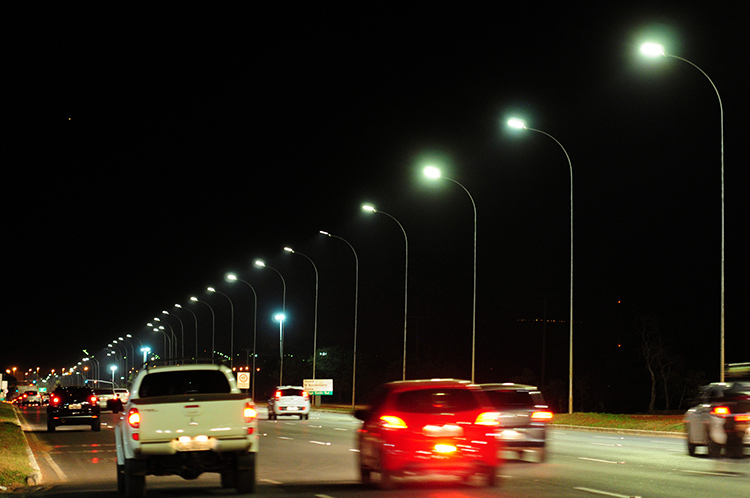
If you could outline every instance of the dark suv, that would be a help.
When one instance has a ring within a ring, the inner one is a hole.
[[[525,450],[531,449],[537,452],[537,460],[543,462],[546,458],[546,424],[551,421],[553,415],[545,403],[540,391],[534,386],[510,383],[502,384],[484,384],[480,386],[500,414],[500,426],[496,436],[500,444],[500,451],[508,450],[517,452],[522,457]]]
[[[100,409],[97,398],[93,391],[87,387],[59,387],[51,394],[47,410],[47,430],[52,433],[58,425],[90,425],[93,431],[100,431],[101,426]]]

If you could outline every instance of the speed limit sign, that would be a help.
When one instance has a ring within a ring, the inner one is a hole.
[[[237,375],[237,384],[238,388],[243,389],[249,389],[250,385],[250,376],[249,372],[239,372]]]

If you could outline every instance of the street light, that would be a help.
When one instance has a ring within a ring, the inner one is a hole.
[[[111,376],[112,382],[114,385],[115,381],[115,371],[117,370],[117,366],[116,365],[112,365],[109,367],[111,371]]]
[[[426,166],[423,171],[426,176],[431,179],[436,179],[443,178],[454,183],[463,189],[469,197],[472,204],[474,216],[473,254],[473,294],[472,317],[472,351],[471,374],[471,382],[475,383],[475,348],[476,326],[476,300],[477,278],[477,214],[476,205],[472,196],[468,190],[460,183],[454,179],[442,176],[441,172],[437,167],[431,166]]]
[[[172,316],[177,319],[180,323],[181,327],[181,341],[182,347],[181,356],[183,362],[185,358],[184,346],[185,348],[184,339],[184,325],[181,319],[176,315],[168,312],[169,311],[163,310],[162,313],[163,314],[170,316]],[[177,349],[175,345],[175,356],[177,353]]]
[[[273,316],[274,320],[279,322],[280,332],[280,371],[279,386],[283,386],[283,328],[283,324],[287,316],[283,313],[278,313]]]
[[[318,312],[318,296],[319,276],[317,267],[310,257],[304,254],[296,251],[289,247],[284,247],[284,251],[302,256],[308,260],[313,266],[315,273],[315,284],[314,329],[313,361],[313,369],[312,376],[313,380],[316,379],[316,367],[317,345],[317,334]]]
[[[150,347],[142,347],[140,351],[143,353],[143,363],[145,364],[147,361],[147,356],[151,349]]]
[[[212,293],[216,293],[224,296],[229,301],[231,314],[230,317],[230,369],[233,365],[234,358],[233,349],[234,343],[233,339],[234,331],[233,327],[234,321],[234,309],[233,304],[231,300],[228,295],[211,287],[207,287],[207,291]]]
[[[358,257],[354,248],[348,241],[343,238],[321,230],[320,233],[329,237],[339,239],[348,245],[354,254],[355,262],[355,307],[354,314],[353,363],[352,386],[352,409],[355,409],[356,379],[356,370],[357,348],[357,336],[358,314],[358,284],[359,274]]]
[[[211,350],[212,348],[211,358],[214,359],[215,349],[215,313],[212,307],[207,303],[198,299],[196,296],[190,297],[190,301],[195,302],[199,302],[207,306],[211,312],[212,316],[212,343]],[[196,364],[197,362],[197,327],[196,329]]]
[[[403,348],[402,376],[402,380],[406,380],[406,351],[407,329],[407,306],[408,300],[407,296],[408,292],[408,239],[404,228],[398,220],[388,213],[378,210],[370,204],[363,204],[362,209],[367,212],[379,213],[387,216],[397,223],[401,229],[405,240],[405,273],[404,296],[404,325]]]
[[[546,136],[554,140],[563,151],[568,162],[570,175],[570,291],[569,314],[569,380],[568,413],[573,413],[573,265],[574,263],[573,254],[573,174],[572,163],[566,150],[559,141],[549,134],[543,131],[536,129],[527,127],[523,120],[516,118],[512,118],[508,120],[508,125],[513,128],[537,132]]]
[[[725,235],[724,212],[725,199],[724,190],[724,119],[723,106],[720,95],[717,88],[709,76],[702,69],[692,62],[686,59],[670,54],[666,53],[662,45],[654,43],[644,43],[640,49],[643,54],[650,57],[670,57],[688,63],[702,73],[708,80],[715,92],[718,100],[720,113],[720,150],[721,172],[721,306],[720,329],[720,382],[724,382],[725,378],[725,264]]]
[[[257,294],[253,286],[248,282],[239,278],[233,273],[228,273],[225,278],[229,282],[238,281],[245,283],[252,291],[254,296],[254,312],[253,335],[253,367],[251,391],[251,395],[252,399],[255,399],[255,388],[254,390],[256,371],[256,348],[257,326]]]

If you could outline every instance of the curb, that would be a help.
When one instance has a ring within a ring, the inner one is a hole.
[[[20,421],[16,407],[14,407],[14,412],[18,426],[21,427],[27,444],[26,450],[27,456],[29,460],[29,464],[34,471],[28,476],[26,476],[25,481],[28,486],[35,486],[42,483],[42,475],[38,464],[30,447],[29,441]]]
[[[572,430],[586,432],[598,432],[611,433],[625,435],[651,436],[660,437],[667,437],[684,439],[687,436],[682,432],[658,431],[641,430],[637,429],[626,429],[610,428],[587,426],[579,426],[560,424],[553,424],[547,428],[553,429],[560,428],[558,429]]]

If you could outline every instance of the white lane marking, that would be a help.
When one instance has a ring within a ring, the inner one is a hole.
[[[269,479],[259,479],[259,481],[269,483],[269,484],[280,485],[282,484],[282,482]]]
[[[350,429],[340,428],[334,428],[334,430],[339,431],[344,431],[348,432],[349,430]]]
[[[589,488],[581,487],[574,487],[574,489],[591,493],[614,497],[619,498],[642,498],[637,495],[626,495],[599,490]]]
[[[317,498],[334,498],[328,495],[320,494],[316,494],[318,495],[313,495]]]
[[[725,477],[738,477],[739,474],[731,472],[712,472],[708,471],[690,470],[685,470],[679,469],[679,471],[686,473],[698,474],[703,475],[709,475]]]
[[[620,447],[624,446],[622,444],[610,443],[591,443],[589,444],[597,446],[616,447]]]
[[[57,476],[59,480],[64,482],[68,481],[67,477],[60,467],[56,463],[49,454],[50,453],[44,452],[40,452],[43,457],[47,463]]]
[[[310,443],[315,444],[329,446],[332,444],[329,442],[311,441],[309,441]]]
[[[279,437],[278,438],[278,439],[287,440],[294,440],[294,438],[282,436],[281,436]]]
[[[626,462],[622,461],[612,461],[600,459],[589,458],[583,457],[579,457],[579,459],[589,461],[602,463],[613,464],[623,464]]]
[[[349,449],[348,451],[352,452],[356,452],[358,453],[361,451],[358,449]]]

